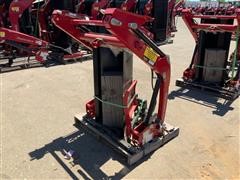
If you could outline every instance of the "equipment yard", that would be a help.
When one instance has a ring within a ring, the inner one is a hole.
[[[51,67],[47,68],[41,67],[0,74],[1,94],[0,98],[1,110],[0,114],[1,122],[1,179],[25,178],[29,179],[38,178],[44,179],[48,178],[69,179],[105,179],[109,178],[144,179],[158,179],[165,178],[169,179],[182,178],[229,179],[240,179],[240,149],[239,145],[240,105],[239,98],[231,102],[197,91],[183,91],[175,86],[175,81],[181,76],[184,69],[188,66],[194,47],[194,41],[180,17],[177,26],[178,30],[173,44],[165,45],[160,48],[170,56],[171,66],[171,81],[166,119],[167,122],[180,128],[179,136],[149,155],[133,166],[127,166],[119,155],[108,146],[92,136],[81,131],[74,127],[74,115],[85,112],[85,103],[93,97],[93,78],[92,61]],[[139,80],[137,90],[141,98],[150,99],[151,95],[151,74],[149,68],[134,56],[134,79]],[[73,158],[69,160],[64,158],[63,150],[74,150]]]

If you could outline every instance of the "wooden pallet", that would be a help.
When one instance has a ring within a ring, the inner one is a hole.
[[[179,132],[179,128],[166,124],[167,130],[165,131],[165,135],[151,142],[146,144],[141,148],[136,149],[131,145],[128,143],[123,139],[119,139],[113,131],[112,131],[100,124],[96,122],[92,119],[88,118],[85,115],[79,114],[75,116],[75,122],[74,126],[80,129],[82,129],[88,132],[97,137],[97,138],[102,140],[109,145],[117,152],[119,153],[125,158],[128,165],[131,165],[137,162],[145,156],[159,148],[177,136],[178,136]]]
[[[182,79],[178,79],[175,84],[176,86],[188,89],[196,89],[207,92],[207,93],[212,94],[219,97],[229,100],[233,100],[237,98],[239,96],[240,92],[235,90],[231,90],[223,87],[218,87],[208,86],[200,83],[194,82],[189,82]]]

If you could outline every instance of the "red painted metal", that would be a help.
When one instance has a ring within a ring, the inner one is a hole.
[[[240,30],[240,9],[236,9],[235,13],[230,15],[205,15],[193,14],[193,13],[190,9],[186,9],[182,11],[182,17],[187,27],[191,33],[196,43],[198,42],[199,33],[197,33],[201,30],[214,33],[217,32],[230,32],[234,34],[235,33]],[[222,23],[223,24],[215,24],[201,23],[197,23],[200,22],[193,19],[209,19],[230,20],[235,20],[235,23],[231,25]],[[198,51],[194,56],[193,66],[186,69],[183,74],[183,79],[188,80],[190,80],[194,79],[195,73],[194,65],[196,61],[198,55]],[[237,49],[236,47],[235,51],[237,51],[237,59],[239,62],[240,56],[240,41],[238,41]]]
[[[111,0],[98,0],[100,1],[95,1],[97,2],[93,3],[91,11],[91,18],[94,19],[99,19],[99,17],[101,14],[100,10],[102,9],[106,9],[108,6],[109,8],[109,6],[111,2]]]
[[[44,48],[44,47],[46,48],[49,44],[49,43],[43,40],[36,38],[32,36],[27,35],[23,33],[12,30],[6,28],[2,28],[1,26],[0,31],[1,33],[0,37],[2,41],[8,40],[10,41],[14,41],[26,44],[33,46],[38,46]]]
[[[152,1],[153,0],[148,0],[148,1],[145,5],[144,10],[144,14],[148,16],[151,16],[153,6]]]
[[[11,23],[12,27],[11,29],[13,30],[20,31],[19,20],[21,17],[24,11],[31,7],[32,3],[36,0],[29,0],[27,1],[20,0],[16,1],[13,1],[10,6],[9,11],[9,19]]]
[[[134,12],[137,4],[137,0],[126,0],[122,3],[121,8],[123,11]]]
[[[44,62],[46,59],[39,57],[40,56],[42,55],[41,52],[46,52],[47,48],[48,50],[49,43],[45,41],[34,37],[29,35],[5,28],[0,27],[0,42],[3,43],[6,41],[12,41],[20,43],[24,43],[27,46],[26,49],[31,50],[31,54],[29,55],[34,55],[38,56],[36,59],[40,61],[40,62]]]
[[[7,40],[19,43],[23,43],[28,47],[29,47],[37,44],[32,44],[34,39],[34,42],[48,42],[49,45],[52,41],[53,43],[57,37],[56,35],[57,33],[48,29],[49,23],[49,17],[50,17],[53,10],[51,9],[50,4],[50,0],[46,0],[44,5],[34,10],[31,9],[31,6],[34,1],[34,0],[29,1],[21,0],[17,0],[19,1],[14,1],[10,4],[9,13],[9,18],[11,25],[11,27],[6,27],[12,29],[12,31],[8,31],[7,36],[3,37],[5,38],[0,37],[0,42]],[[19,21],[22,16],[23,12],[25,11],[28,10],[32,12],[33,14],[33,10],[35,12],[38,18],[39,36],[39,38],[26,34],[20,33],[20,28]],[[77,53],[69,54],[65,54],[63,58],[65,60],[74,59],[78,59],[84,56],[87,53],[79,52],[75,52]],[[36,55],[36,59],[40,61],[40,62],[44,62],[44,59],[40,58],[39,59],[39,55],[44,53],[36,53],[42,51],[42,47],[36,45],[35,50],[31,55]],[[25,54],[24,51],[29,52],[29,50],[27,49],[22,49],[17,52],[21,57],[21,55],[26,56],[26,52]],[[1,19],[5,18],[6,19],[7,18],[3,16],[4,14],[5,13],[1,13],[0,18],[0,26],[4,27],[3,21]],[[1,12],[6,9],[0,7],[0,12]],[[5,29],[0,29],[2,33],[7,30]],[[45,50],[44,54],[45,56],[48,52],[49,51]],[[37,51],[36,48],[37,48],[39,49]]]
[[[201,30],[211,31],[218,32],[222,32],[220,31],[227,32],[225,31],[231,32],[235,32],[240,24],[240,12],[238,11],[236,11],[236,15],[230,15],[232,16],[224,15],[196,15],[191,12],[191,10],[187,9],[186,9],[182,11],[183,15],[182,17],[185,23],[195,40],[196,42],[198,38],[198,31]],[[195,18],[202,19],[236,19],[238,24],[233,25],[223,24],[213,24],[197,23],[197,21],[194,21]]]
[[[9,20],[11,26],[9,27],[4,24],[0,28],[0,34],[1,32],[0,38],[0,42],[3,43],[6,41],[9,41],[21,44],[23,43],[24,44],[26,48],[22,49],[17,52],[19,56],[28,56],[33,55],[31,56],[36,56],[36,60],[37,60],[42,63],[44,63],[46,59],[47,50],[49,43],[41,39],[20,32],[20,28],[19,21],[23,14],[25,10],[31,9],[31,6],[34,1],[34,0],[27,1],[21,0],[17,0],[19,1],[12,1],[9,7],[9,10],[7,14],[4,18]],[[5,45],[7,48],[10,53],[12,51],[12,47],[11,46],[7,46]],[[43,56],[44,53],[44,58]]]
[[[191,11],[193,14],[210,15],[208,14],[213,15],[233,15],[238,7],[233,5],[229,5],[227,6],[223,4],[219,3],[220,4],[216,7],[214,7],[210,5],[203,6],[200,4],[196,7],[187,7],[187,9],[191,10]],[[181,8],[177,11],[181,11],[182,10]]]
[[[123,104],[127,107],[125,108],[124,109],[125,119],[126,135],[127,137],[131,136],[131,121],[135,111],[138,105],[136,98],[132,97],[136,94],[135,93],[137,82],[135,79],[130,86],[125,92],[123,96]],[[129,103],[128,105],[130,99],[131,99],[134,98],[130,105]]]
[[[152,21],[152,18],[122,11],[121,9],[109,8],[104,11],[104,16],[102,20],[91,20],[83,16],[72,15],[72,14],[65,11],[54,11],[52,17],[52,22],[59,28],[68,34],[77,41],[82,44],[91,49],[101,46],[116,47],[128,49],[138,56],[143,61],[157,74],[161,77],[162,81],[160,91],[158,110],[157,116],[161,124],[164,122],[166,110],[168,91],[170,79],[170,67],[169,58],[163,53],[159,54],[150,48],[148,44],[138,37],[134,32],[135,29],[141,30],[145,28],[146,23]],[[143,123],[140,123],[136,128],[132,128],[130,124],[134,110],[137,105],[135,99],[130,106],[125,109],[126,116],[125,118],[128,138],[134,138],[140,146],[144,143],[144,133],[151,133],[153,138],[160,135],[161,131],[160,125],[156,123],[150,126]],[[101,34],[93,32],[84,32],[83,27],[87,25],[98,26],[104,26],[110,33],[110,35]],[[126,100],[129,96],[130,92],[135,91],[136,82],[134,81],[130,88],[124,96],[125,106],[128,101]],[[146,53],[149,49],[151,53],[152,59],[148,59]],[[146,33],[146,30],[141,32]],[[93,108],[87,108],[88,110]]]
[[[53,39],[52,38],[54,32],[49,31],[48,28],[48,18],[51,14],[50,5],[50,0],[47,0],[43,6],[41,7],[37,13],[38,13],[38,18],[39,32],[39,36],[40,38],[49,42]]]
[[[174,13],[176,16],[177,12],[182,11],[183,6],[182,8],[183,4],[184,6],[185,0],[179,0],[179,1],[175,3],[174,9]]]
[[[90,100],[90,101],[86,103],[86,111],[87,115],[91,118],[94,118],[96,114],[95,113],[95,103],[94,99],[92,100]]]
[[[84,5],[85,1],[86,0],[79,0],[78,4],[76,6],[76,10],[75,10],[77,14],[81,14],[85,8],[85,3]]]

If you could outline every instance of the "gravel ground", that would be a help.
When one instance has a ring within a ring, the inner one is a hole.
[[[232,103],[195,91],[186,91],[182,92],[175,85],[175,80],[181,76],[183,71],[190,62],[195,42],[183,23],[179,18],[178,23],[178,31],[173,44],[163,46],[162,50],[170,55],[172,66],[172,75],[166,121],[171,124],[180,127],[180,132],[179,136],[141,161],[137,165],[130,167],[125,166],[121,158],[107,146],[89,135],[77,130],[73,125],[73,119],[74,115],[85,111],[85,103],[93,97],[93,74],[91,61],[62,66],[57,66],[49,68],[37,68],[0,74],[1,90],[0,102],[1,106],[1,179],[23,178],[32,179],[38,178],[43,179],[70,179],[75,178],[88,179],[127,178],[125,179],[198,178],[211,179],[240,178],[239,171],[240,163],[239,156],[239,109],[239,98]],[[134,62],[134,76],[138,81],[137,90],[141,98],[149,98],[151,93],[150,69],[142,62],[135,57]],[[76,151],[74,161],[64,159],[63,149]]]

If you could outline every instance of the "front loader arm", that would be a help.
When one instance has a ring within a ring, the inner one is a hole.
[[[198,31],[202,30],[206,31],[215,32],[236,32],[240,24],[240,10],[237,10],[235,15],[213,15],[215,16],[209,15],[196,15],[191,12],[191,10],[187,9],[182,11],[182,17],[184,22],[191,33],[196,42],[198,38]],[[232,19],[237,21],[237,24],[232,25],[224,24],[215,24],[199,23],[195,20],[193,19],[219,19],[224,20]]]
[[[142,60],[157,74],[158,78],[158,82],[156,86],[155,91],[152,98],[153,105],[150,104],[150,111],[149,116],[152,113],[155,105],[158,92],[160,91],[158,111],[158,118],[160,123],[164,123],[167,102],[167,98],[170,79],[170,65],[168,56],[163,53],[147,36],[146,31],[144,27],[146,23],[152,21],[152,18],[146,16],[142,16],[131,13],[125,12],[121,10],[113,8],[109,8],[103,12],[104,16],[102,21],[98,20],[89,20],[89,18],[85,18],[83,17],[70,15],[63,11],[54,11],[52,18],[53,23],[76,40],[90,48],[95,48],[101,46],[113,46],[121,48],[127,48],[135,54]],[[88,32],[84,31],[85,27],[90,25],[94,26],[105,27],[111,34],[101,34],[94,32]]]
[[[29,35],[12,30],[5,28],[1,28],[0,26],[0,43],[3,43],[8,44],[28,53],[31,55],[36,57],[36,60],[42,63],[44,63],[47,59],[46,60],[48,53],[49,43],[45,41]]]
[[[19,32],[5,28],[0,27],[0,42],[8,41],[12,41],[14,42],[26,44],[30,46],[46,48],[48,47],[49,43],[45,41],[35,37]]]
[[[158,117],[162,124],[164,122],[167,102],[167,98],[170,79],[170,65],[168,57],[149,39],[145,33],[141,30],[147,22],[151,21],[152,19],[146,16],[140,16],[135,14],[129,13],[125,13],[122,11],[111,9],[107,9],[105,12],[105,16],[104,21],[106,28],[115,36],[129,49],[148,65],[157,75],[161,82],[160,89],[159,103],[158,110]],[[119,23],[113,23],[117,21]],[[157,99],[157,93],[155,97]],[[118,25],[121,24],[121,27]]]
[[[86,47],[90,50],[91,50],[97,46],[100,41],[102,46],[106,46],[111,45],[123,48],[124,47],[125,47],[117,38],[107,34],[103,34],[99,35],[97,33],[93,32],[84,27],[87,26],[104,27],[102,20],[89,20],[91,19],[84,15],[78,15],[65,11],[55,10],[52,15],[52,21],[55,25],[56,26],[74,39]]]

